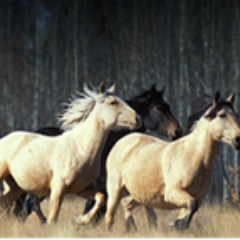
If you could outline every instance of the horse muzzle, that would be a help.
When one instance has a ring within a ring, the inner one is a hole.
[[[232,140],[232,143],[235,149],[240,150],[240,136],[237,136],[236,138]]]
[[[171,133],[169,133],[169,137],[171,140],[175,140],[180,138],[180,136],[181,138],[183,134],[183,130],[179,127],[180,128],[177,128],[173,134]]]
[[[135,129],[137,129],[141,127],[143,122],[141,116],[139,115],[137,115],[135,119],[135,122],[129,122],[130,126]]]

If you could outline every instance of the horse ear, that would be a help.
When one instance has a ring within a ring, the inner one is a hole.
[[[215,94],[213,101],[213,106],[216,106],[220,101],[220,93],[218,90]]]
[[[108,92],[113,93],[115,92],[116,84],[115,82],[108,90]]]
[[[150,91],[152,92],[156,91],[155,82],[151,87]]]
[[[162,96],[163,95],[165,91],[166,87],[165,85],[159,92]]]
[[[232,105],[233,105],[235,98],[235,93],[232,93],[227,99],[226,101]]]
[[[104,91],[106,91],[104,82],[101,82],[99,86],[99,93],[102,94],[106,92]]]

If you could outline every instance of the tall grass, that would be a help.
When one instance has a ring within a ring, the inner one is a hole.
[[[33,238],[38,237],[43,238],[47,237],[62,238],[101,238],[105,237],[118,238],[120,237],[139,238],[145,237],[150,238],[174,238],[183,237],[187,238],[208,237],[220,238],[218,237],[228,238],[233,237],[240,238],[240,214],[232,208],[223,208],[218,205],[203,205],[194,216],[189,229],[183,232],[176,231],[168,226],[168,223],[176,219],[178,211],[166,211],[156,210],[158,218],[158,230],[148,228],[148,227],[146,214],[144,208],[140,207],[134,210],[134,216],[138,230],[137,232],[126,233],[124,228],[123,213],[120,206],[118,209],[115,220],[115,223],[111,232],[106,232],[104,221],[95,227],[91,226],[77,226],[71,223],[72,216],[82,212],[84,201],[79,198],[75,198],[71,199],[65,199],[63,203],[57,224],[49,227],[41,225],[34,213],[28,218],[25,224],[19,222],[13,217],[8,217],[5,213],[0,216],[0,238],[13,238],[18,237]],[[48,201],[42,202],[42,208],[47,215],[48,210]]]

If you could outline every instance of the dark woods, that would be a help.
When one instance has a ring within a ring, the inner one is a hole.
[[[200,108],[210,100],[205,95],[213,96],[216,90],[221,90],[223,97],[234,91],[236,95],[235,109],[240,110],[240,69],[240,2],[235,0],[112,0],[0,0],[0,128],[0,136],[14,130],[21,129],[32,131],[42,127],[51,125],[56,126],[55,114],[62,110],[61,102],[66,102],[73,93],[82,89],[83,83],[91,83],[98,86],[101,81],[105,81],[108,86],[116,81],[118,94],[123,98],[127,98],[156,83],[158,89],[166,85],[165,97],[171,105],[173,112],[183,126],[186,122],[187,118],[196,106]],[[240,161],[238,155],[228,147],[224,147],[218,158],[214,179],[214,187],[210,195],[224,203],[228,193],[227,182],[233,181],[233,188],[238,192],[238,173],[230,177],[228,168],[229,164],[237,171]]]

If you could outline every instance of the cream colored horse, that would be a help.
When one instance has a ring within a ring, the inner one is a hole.
[[[219,149],[220,143],[224,142],[231,145],[237,149],[240,149],[240,129],[235,120],[236,116],[233,107],[234,95],[231,95],[226,101],[220,100],[220,94],[216,93],[213,103],[207,110],[191,134],[173,142],[166,142],[154,137],[139,133],[133,133],[119,140],[110,153],[107,162],[108,186],[107,184],[108,197],[106,219],[106,223],[109,230],[112,225],[115,212],[120,200],[124,210],[127,225],[132,222],[132,210],[137,206],[141,204],[156,208],[170,210],[183,208],[178,219],[173,225],[179,229],[184,229],[188,228],[193,215],[197,210],[203,199],[211,188],[212,184],[213,168]],[[123,198],[126,189],[130,196]]]
[[[103,84],[100,84],[100,94],[92,91],[85,87],[81,97],[73,100],[61,117],[62,126],[66,131],[61,135],[54,137],[44,136],[36,133],[24,132],[19,131],[11,133],[0,140],[0,181],[5,179],[10,187],[10,191],[0,199],[0,213],[5,209],[25,191],[32,193],[39,196],[50,196],[50,208],[47,223],[50,224],[57,220],[58,215],[64,195],[74,193],[80,196],[88,198],[95,198],[96,204],[92,211],[85,215],[85,220],[90,220],[96,208],[101,206],[103,199],[103,194],[97,193],[91,183],[97,178],[100,171],[100,155],[106,139],[110,130],[116,127],[128,127],[132,129],[138,127],[140,123],[139,117],[134,110],[114,94],[114,86],[106,92]]]

